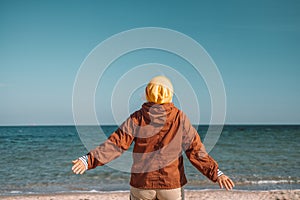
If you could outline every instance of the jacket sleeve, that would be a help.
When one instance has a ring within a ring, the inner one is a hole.
[[[183,117],[183,121],[182,122],[184,131],[183,142],[184,146],[183,146],[185,153],[187,157],[194,167],[195,167],[204,175],[211,180],[211,181],[216,182],[218,177],[218,165],[216,161],[206,152],[205,147],[201,141],[200,137],[196,129],[190,123],[188,118],[184,115]]]
[[[87,167],[88,169],[92,169],[98,166],[100,166],[104,165],[117,158],[125,151],[129,148],[134,139],[133,132],[133,123],[131,118],[129,118],[113,133],[112,133],[106,141],[94,149],[90,151],[87,155],[87,162],[88,166]]]

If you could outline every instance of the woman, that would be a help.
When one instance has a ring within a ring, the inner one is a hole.
[[[133,154],[133,162],[131,170],[130,191],[130,199],[155,199],[176,200],[184,199],[184,192],[183,187],[187,182],[184,170],[182,151],[184,152],[192,164],[204,175],[214,182],[218,182],[221,188],[225,187],[228,191],[234,187],[233,181],[221,172],[218,168],[217,162],[211,157],[207,153],[196,130],[191,124],[187,116],[172,103],[173,91],[173,87],[169,79],[163,76],[157,76],[150,81],[145,90],[147,102],[143,104],[141,109],[133,113],[104,143],[92,150],[86,155],[81,157],[74,161],[72,169],[75,174],[82,174],[87,170],[103,165],[118,157],[134,143]]]

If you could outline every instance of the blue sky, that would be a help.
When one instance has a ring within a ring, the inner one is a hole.
[[[276,1],[272,0],[230,1],[82,1],[30,1],[0,0],[0,125],[63,124],[73,124],[72,109],[72,91],[77,72],[81,64],[86,57],[99,43],[113,35],[126,30],[142,27],[162,27],[175,30],[187,35],[202,45],[212,58],[218,67],[224,82],[227,98],[227,108],[226,123],[235,124],[300,124],[300,83],[299,79],[300,71],[300,2],[296,0]],[[208,123],[210,115],[209,95],[202,80],[190,78],[191,85],[201,85],[195,86],[197,95],[201,102],[201,123]],[[168,56],[162,53],[145,51],[137,52],[132,62],[138,64],[153,62],[170,64]],[[109,93],[112,82],[108,80],[117,81],[122,74],[122,58],[118,67],[117,62],[98,87]],[[96,102],[97,113],[104,123],[114,123],[110,110]],[[97,102],[110,102],[109,96],[98,92],[95,97]],[[130,100],[130,102],[139,102],[132,109],[137,108],[142,103],[138,100]],[[188,76],[192,71],[187,68],[184,72]],[[131,54],[123,62],[128,64]],[[191,112],[191,121],[195,120]],[[137,93],[144,92],[140,88]]]

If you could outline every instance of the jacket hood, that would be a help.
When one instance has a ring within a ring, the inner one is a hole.
[[[173,103],[157,104],[151,102],[147,102],[142,105],[142,107],[141,111],[146,123],[149,124],[156,126],[159,125],[163,125],[168,122],[172,114],[173,116],[175,109],[175,107]]]

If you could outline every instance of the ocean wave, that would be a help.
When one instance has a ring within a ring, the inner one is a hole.
[[[84,192],[91,193],[125,193],[130,191],[128,190],[122,190],[108,191],[104,191],[92,190],[88,190],[90,191],[86,191]]]
[[[9,193],[14,194],[21,194],[23,192],[21,191],[12,191]]]
[[[272,184],[291,184],[300,183],[300,180],[259,180],[257,181],[244,181],[244,183],[249,184],[257,185]]]

